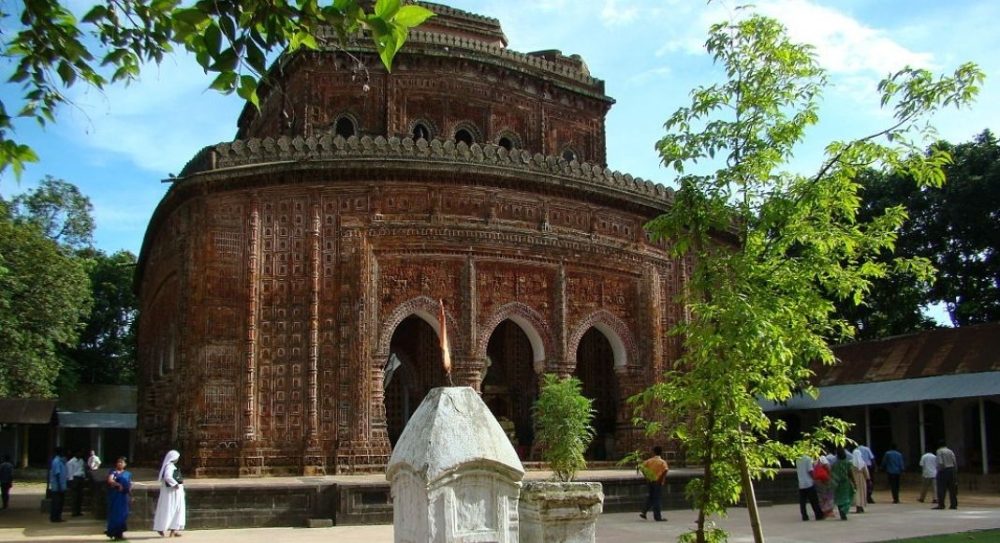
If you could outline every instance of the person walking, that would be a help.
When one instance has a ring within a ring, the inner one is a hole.
[[[833,517],[835,508],[834,495],[835,488],[831,481],[831,465],[828,456],[821,455],[818,462],[814,466],[813,477],[821,509],[824,515],[824,518]],[[835,455],[832,456],[836,459]]]
[[[839,447],[836,454],[837,460],[831,467],[831,483],[834,487],[834,498],[841,520],[846,520],[856,493],[863,493],[864,490],[856,491],[853,474],[854,468],[847,452],[843,447]]]
[[[870,477],[866,462],[860,447],[857,447],[850,456],[851,472],[855,487],[857,490],[854,495],[855,513],[864,513],[867,505],[867,484]]]
[[[924,503],[928,489],[932,489],[932,503],[938,503],[937,498],[937,487],[936,483],[937,467],[937,456],[932,450],[928,449],[922,457],[919,462],[922,472],[922,482],[920,495],[918,501]]]
[[[901,475],[904,468],[904,460],[903,456],[898,450],[897,446],[894,442],[883,456],[880,467],[886,472],[892,497],[892,503],[899,504],[899,492]]]
[[[944,509],[944,498],[946,493],[949,494],[950,503],[949,509],[957,509],[958,505],[957,494],[957,462],[955,454],[951,449],[947,447],[945,442],[941,441],[936,452],[937,464],[936,485],[937,483],[937,506],[933,509]]]
[[[806,507],[807,500],[812,508],[814,514],[815,520],[819,521],[824,519],[824,515],[820,506],[816,486],[815,486],[813,461],[809,455],[804,454],[796,460],[796,469],[798,481],[799,493],[799,503],[801,516],[803,521],[808,521],[809,518]]]
[[[669,469],[667,462],[662,457],[662,448],[656,445],[653,449],[653,456],[648,459],[640,466],[640,470],[645,477],[647,482],[648,496],[642,512],[638,515],[643,519],[647,519],[647,511],[652,510],[655,521],[666,521],[661,512],[662,492]]]
[[[63,522],[62,515],[64,501],[68,483],[66,464],[63,458],[63,451],[62,447],[55,447],[54,454],[50,466],[48,480],[48,489],[50,493],[50,522]]]
[[[182,475],[176,463],[180,456],[179,451],[171,450],[164,457],[158,477],[160,484],[160,491],[154,516],[153,529],[162,537],[168,533],[171,537],[180,536],[185,526],[186,516],[185,494]]]
[[[873,493],[874,487],[873,480],[875,468],[875,456],[871,448],[863,444],[858,446],[856,450],[860,451],[862,457],[867,467],[867,477],[864,491],[866,496],[866,502],[869,504],[874,504]]]
[[[128,529],[127,524],[132,498],[131,492],[132,482],[132,474],[126,470],[126,461],[125,457],[118,457],[115,466],[109,473],[106,480],[108,486],[106,535],[113,540],[124,540],[124,534]]]
[[[72,498],[71,510],[74,517],[82,515],[83,488],[85,483],[84,472],[84,461],[82,457],[82,453],[76,453],[66,462],[68,485]]]
[[[14,476],[13,478],[14,467],[8,454],[4,454],[0,463],[0,497],[2,497],[2,509],[8,509],[10,495],[10,491],[13,485]]]

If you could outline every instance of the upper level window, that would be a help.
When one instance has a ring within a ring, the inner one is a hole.
[[[416,123],[413,127],[412,135],[414,140],[424,139],[425,140],[430,140],[430,131],[428,127],[422,123]]]
[[[562,158],[566,160],[567,162],[571,162],[577,159],[577,155],[574,150],[570,148],[566,148],[561,154]]]
[[[472,133],[468,129],[462,128],[457,130],[455,134],[455,138],[456,142],[463,142],[467,145],[472,145],[474,138]]]
[[[498,145],[509,151],[513,149],[515,143],[508,137],[504,136],[498,139]]]
[[[353,120],[346,116],[342,116],[336,120],[334,130],[335,134],[346,139],[352,136],[356,135],[356,127]]]

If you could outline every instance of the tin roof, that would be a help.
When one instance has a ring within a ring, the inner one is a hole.
[[[996,371],[1000,371],[1000,322],[954,328],[945,328],[892,337],[880,340],[855,343],[836,347],[833,352],[840,363],[832,366],[816,367],[815,386],[838,385]]]
[[[760,402],[766,412],[806,409],[816,409],[952,399],[1000,396],[1000,372],[983,372],[965,374],[933,376],[921,378],[838,385],[820,387],[818,397],[814,399],[804,395],[797,395],[782,405],[767,401]]]
[[[49,424],[52,420],[56,404],[55,400],[23,398],[0,398],[0,423],[5,424]]]
[[[977,397],[1000,396],[1000,322],[955,328],[945,328],[840,346],[833,350],[838,363],[832,366],[814,365],[816,375],[813,382],[820,394],[815,399],[799,394],[781,405],[766,401],[760,401],[766,412],[802,409],[813,409]]]

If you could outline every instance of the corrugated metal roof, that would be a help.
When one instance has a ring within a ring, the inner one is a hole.
[[[83,428],[128,429],[135,429],[137,425],[137,415],[133,413],[81,412],[65,412],[59,411],[58,415],[60,427]]]
[[[784,405],[778,405],[772,402],[761,401],[766,412],[885,404],[976,397],[1000,396],[1000,371],[992,372],[968,373],[886,381],[818,387],[819,395],[816,399],[806,396],[795,396]]]
[[[834,354],[840,362],[833,366],[814,366],[816,376],[813,382],[816,386],[826,386],[921,378],[936,376],[1000,371],[1000,323],[986,324],[956,328],[945,328],[873,341],[863,342],[835,347]]]
[[[23,398],[5,398],[0,400],[0,423],[7,424],[50,424],[57,402],[54,400]]]

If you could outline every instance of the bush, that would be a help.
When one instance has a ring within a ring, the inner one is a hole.
[[[542,450],[542,456],[559,480],[567,482],[572,480],[576,472],[586,467],[584,453],[594,436],[594,430],[591,424],[594,414],[592,400],[585,397],[581,391],[582,385],[579,379],[572,377],[561,379],[556,374],[546,374],[543,378],[543,383],[539,397],[533,407],[536,439]]]

